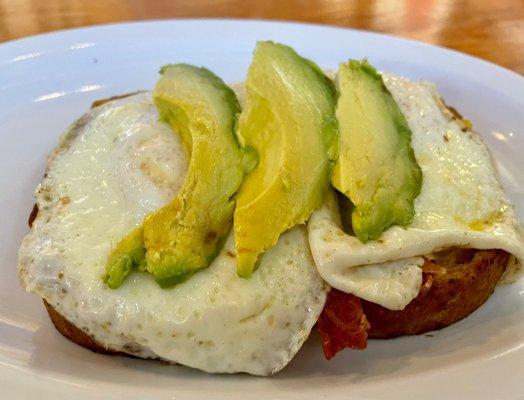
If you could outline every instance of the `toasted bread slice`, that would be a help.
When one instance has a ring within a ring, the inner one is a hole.
[[[368,337],[372,339],[384,339],[407,335],[415,335],[446,327],[466,317],[478,308],[489,298],[506,267],[509,254],[500,250],[451,249],[438,254],[436,259],[425,264],[424,284],[418,296],[404,310],[398,311],[389,310],[379,305],[362,300],[362,306],[369,325]],[[106,348],[95,341],[90,335],[73,325],[44,300],[44,304],[55,327],[62,335],[79,345],[96,352],[112,355],[131,355]]]
[[[402,311],[393,311],[373,303],[361,300],[364,314],[369,324],[368,337],[374,339],[392,338],[404,335],[414,335],[446,327],[466,317],[484,303],[493,292],[508,263],[509,254],[501,250],[483,250],[452,248],[435,254],[435,258],[424,263],[424,283],[418,296]],[[62,335],[79,345],[95,352],[113,355],[117,354],[128,355],[102,346],[88,334],[71,323],[44,300],[44,304],[55,327]],[[38,213],[38,209],[35,204],[27,223],[31,226]]]
[[[129,354],[119,352],[106,348],[97,342],[88,334],[71,323],[59,313],[45,300],[43,300],[45,306],[52,322],[56,329],[64,336],[75,343],[83,347],[99,353],[114,355],[118,354],[130,356]]]
[[[446,327],[464,318],[478,308],[487,300],[494,290],[507,265],[509,254],[501,250],[481,250],[453,248],[435,254],[435,258],[426,262],[423,267],[424,273],[424,280],[420,293],[403,311],[393,311],[376,304],[362,300],[363,311],[370,325],[368,333],[368,338],[391,338],[404,335],[414,335]]]
[[[393,311],[373,303],[361,300],[364,315],[369,323],[368,337],[374,339],[384,339],[407,335],[414,335],[446,327],[466,317],[484,303],[493,292],[508,263],[509,254],[501,250],[483,250],[452,248],[440,252],[423,266],[424,272],[424,283],[418,296],[402,311]],[[123,355],[132,357],[132,355],[104,347],[87,333],[70,322],[43,299],[44,304],[55,327],[62,335],[79,345],[95,352],[112,355]],[[92,109],[114,99],[127,97],[135,93],[131,93],[93,102]],[[469,123],[454,109],[445,105],[456,119],[463,122],[466,127]],[[36,203],[28,220],[30,227],[38,214]]]

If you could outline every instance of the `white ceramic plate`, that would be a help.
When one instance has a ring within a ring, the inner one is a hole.
[[[87,110],[93,100],[141,89],[152,88],[160,65],[171,62],[187,62],[208,67],[228,81],[243,80],[257,39],[271,39],[288,44],[326,68],[335,68],[341,60],[366,57],[378,68],[417,79],[424,79],[436,82],[444,98],[472,120],[493,152],[508,193],[524,220],[524,79],[515,73],[465,55],[423,44],[365,32],[299,24],[214,20],[181,20],[105,26],[52,33],[0,45],[0,323],[0,399],[89,399],[93,398],[160,399],[314,399],[331,398],[358,399],[522,399],[524,394],[524,282],[499,288],[483,307],[465,320],[433,334],[386,341],[371,341],[366,352],[346,351],[330,362],[324,361],[318,339],[315,333],[287,368],[272,379],[243,376],[210,375],[181,366],[164,366],[157,362],[95,354],[67,341],[54,330],[39,299],[22,291],[18,285],[16,274],[17,248],[27,229],[26,221],[33,204],[32,190],[41,179],[45,166],[45,157],[56,144],[60,133],[75,119]]]

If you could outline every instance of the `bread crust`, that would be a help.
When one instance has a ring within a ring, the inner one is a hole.
[[[105,347],[85,332],[74,325],[53,308],[45,299],[42,299],[51,320],[56,329],[66,338],[83,347],[98,353],[101,353],[111,355],[116,355],[118,354],[131,356],[131,355],[113,350]]]
[[[416,335],[446,327],[466,317],[483,304],[493,292],[508,263],[509,254],[501,250],[481,250],[454,248],[437,253],[434,259],[427,261],[423,266],[424,281],[419,295],[409,303],[405,309],[400,311],[393,311],[376,304],[362,300],[362,306],[370,326],[368,333],[368,338],[381,339],[392,338],[405,335]]]
[[[91,108],[92,109],[103,105],[111,101],[126,98],[144,92],[139,90],[134,92],[128,93],[121,95],[117,95],[102,99],[96,100],[92,103]]]

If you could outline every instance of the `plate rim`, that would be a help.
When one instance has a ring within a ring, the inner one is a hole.
[[[383,40],[394,40],[409,46],[415,45],[430,48],[437,49],[455,57],[459,56],[467,63],[480,63],[491,69],[494,67],[504,73],[504,78],[520,78],[519,85],[524,82],[523,76],[516,72],[486,60],[455,50],[415,40],[382,33],[357,29],[336,26],[324,24],[278,21],[261,19],[223,18],[182,18],[178,19],[161,19],[127,22],[120,22],[83,27],[69,28],[30,36],[0,43],[0,68],[4,62],[4,50],[6,47],[13,46],[11,50],[16,50],[19,45],[32,45],[39,40],[45,41],[62,37],[73,36],[80,32],[85,32],[115,28],[124,30],[129,28],[136,29],[147,29],[148,25],[164,24],[166,25],[175,24],[180,22],[187,23],[207,23],[212,22],[249,24],[272,24],[282,26],[292,26],[305,29],[318,28],[331,30],[337,35],[336,31],[343,32],[353,32],[356,34],[361,34],[373,36]],[[287,395],[283,393],[282,397],[287,399]],[[0,371],[4,366],[0,364]],[[43,44],[36,43],[40,46]],[[184,393],[179,396],[183,397]],[[10,383],[14,386],[14,382]],[[74,394],[77,392],[70,392]]]
[[[524,75],[491,61],[451,48],[415,39],[382,32],[330,24],[289,20],[278,20],[259,18],[248,19],[244,18],[231,18],[211,17],[189,18],[161,18],[126,21],[120,21],[60,29],[8,40],[0,43],[0,61],[3,51],[9,47],[15,47],[31,44],[36,40],[49,40],[79,33],[85,33],[107,29],[134,29],[151,25],[167,25],[181,23],[189,23],[193,24],[208,23],[239,24],[243,25],[256,24],[269,24],[283,26],[293,26],[297,28],[316,29],[351,32],[372,36],[378,39],[394,40],[407,44],[434,48],[454,56],[462,57],[467,61],[480,63],[487,67],[493,67],[513,77],[524,81]]]

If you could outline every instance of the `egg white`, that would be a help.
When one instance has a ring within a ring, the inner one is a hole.
[[[422,191],[415,201],[415,214],[413,222],[405,228],[397,226],[387,229],[378,240],[363,244],[356,237],[344,233],[341,227],[337,203],[332,192],[328,195],[325,205],[312,215],[308,224],[309,242],[319,273],[331,286],[393,310],[403,309],[418,294],[422,279],[422,271],[420,267],[424,261],[424,255],[452,246],[460,246],[481,249],[503,249],[514,255],[517,260],[506,272],[505,279],[512,279],[524,257],[524,245],[523,234],[512,207],[504,195],[488,151],[477,134],[463,127],[443,105],[434,86],[428,83],[410,81],[404,78],[383,74],[385,83],[405,116],[412,131],[412,144],[417,161],[423,172]]]
[[[317,272],[309,250],[305,226],[297,227],[282,235],[277,245],[265,254],[258,269],[249,280],[237,277],[232,236],[211,266],[171,289],[161,289],[147,273],[133,273],[118,290],[109,289],[102,282],[106,259],[113,246],[133,228],[139,225],[145,215],[170,201],[182,184],[187,171],[187,159],[180,141],[168,125],[158,121],[158,115],[149,93],[142,93],[97,107],[73,125],[51,158],[46,176],[35,193],[39,211],[30,233],[24,238],[19,255],[19,277],[24,287],[45,299],[72,323],[109,348],[143,357],[159,358],[212,372],[245,372],[258,375],[270,375],[282,369],[300,348],[308,336],[324,305],[328,288]]]

